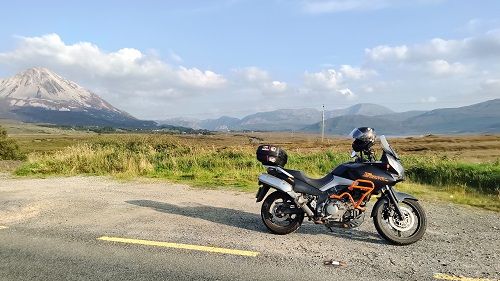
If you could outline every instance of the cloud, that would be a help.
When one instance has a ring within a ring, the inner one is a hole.
[[[355,94],[348,88],[343,88],[345,89],[341,89],[337,90],[337,92],[344,96],[348,98],[354,98],[355,96]]]
[[[429,97],[422,98],[421,101],[423,103],[435,103],[437,102],[437,98],[433,96],[429,96]]]
[[[500,57],[500,29],[489,31],[483,34],[473,37],[469,37],[461,39],[448,39],[436,38],[432,39],[427,42],[410,46],[406,45],[393,46],[383,45],[365,49],[365,54],[370,61],[379,62],[393,62],[412,61],[435,60],[443,59],[447,60],[468,59],[481,59],[493,57]]]
[[[467,70],[466,66],[461,63],[457,62],[451,64],[445,60],[434,60],[427,63],[430,72],[435,75],[438,76],[452,75],[465,73]]]
[[[339,70],[346,78],[351,79],[360,80],[358,79],[363,79],[376,74],[376,71],[369,69],[365,69],[358,67],[354,67],[350,65],[341,65],[340,70]]]
[[[123,48],[113,52],[106,52],[90,42],[80,42],[73,44],[67,44],[56,34],[50,34],[38,37],[19,37],[19,45],[14,51],[0,53],[0,63],[10,66],[16,70],[20,70],[38,65],[47,67],[58,72],[68,73],[72,78],[88,82],[93,85],[104,85],[118,92],[127,93],[153,91],[158,91],[174,87],[178,92],[193,93],[193,90],[201,91],[219,88],[225,85],[226,79],[221,75],[209,70],[201,70],[197,68],[175,67],[168,64],[154,56],[147,55],[134,48]]]
[[[376,10],[407,5],[426,4],[432,4],[444,2],[440,0],[419,0],[412,2],[405,1],[401,0],[302,0],[302,7],[305,12],[314,14],[327,13],[334,13],[354,11],[363,11]]]
[[[326,1],[316,0],[303,1],[303,7],[306,12],[313,13],[332,13],[349,11],[356,10],[370,10],[383,8],[388,6],[391,1],[385,0],[328,0]]]
[[[253,66],[244,68],[236,69],[233,72],[235,76],[234,83],[236,88],[243,89],[252,90],[257,91],[266,94],[273,94],[282,93],[286,92],[288,88],[288,84],[285,82],[272,79],[271,75],[266,71],[257,67]]]
[[[305,86],[313,89],[320,90],[338,90],[339,86],[343,79],[343,74],[333,69],[327,69],[319,72],[313,73],[306,72],[304,75]]]
[[[355,67],[350,65],[341,65],[338,71],[332,68],[324,69],[318,72],[312,72],[314,73],[306,72],[304,74],[304,92],[327,93],[336,93],[347,98],[352,98],[356,97],[352,89],[349,85],[354,84],[356,85],[362,83],[376,74],[376,71],[359,67]]]
[[[171,49],[169,52],[169,57],[173,62],[177,63],[181,63],[183,62],[183,58],[179,55],[173,51]]]

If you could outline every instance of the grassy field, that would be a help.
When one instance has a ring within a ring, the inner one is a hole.
[[[160,178],[199,186],[217,188],[229,188],[247,191],[255,191],[257,187],[256,177],[265,170],[255,159],[255,149],[259,143],[273,143],[284,147],[289,155],[288,168],[304,170],[311,176],[322,176],[339,164],[349,160],[350,142],[348,138],[329,138],[321,143],[315,135],[283,133],[218,134],[205,136],[124,134],[104,135],[67,132],[62,134],[40,133],[24,133],[10,134],[28,156],[26,161],[19,163],[12,170],[20,176],[81,175],[109,175],[125,179],[140,177]],[[458,136],[450,137],[428,136],[422,137],[388,138],[402,157],[409,181],[399,186],[403,190],[429,197],[471,205],[494,210],[500,210],[500,136]]]

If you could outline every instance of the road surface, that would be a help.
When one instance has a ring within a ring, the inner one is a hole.
[[[500,215],[494,212],[439,202],[422,202],[429,219],[428,231],[421,241],[409,246],[395,246],[387,244],[376,232],[371,219],[367,218],[360,228],[352,230],[339,229],[332,233],[323,227],[307,222],[295,233],[283,236],[269,234],[261,221],[259,213],[260,204],[256,204],[253,194],[216,190],[205,190],[181,185],[149,180],[122,182],[103,177],[75,177],[38,179],[14,178],[4,174],[0,179],[0,280],[470,280],[500,280]],[[323,262],[331,259],[347,263],[344,267],[323,266]]]

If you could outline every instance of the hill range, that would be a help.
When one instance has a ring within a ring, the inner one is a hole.
[[[224,131],[292,131],[318,133],[321,127],[321,111],[309,108],[297,109],[282,109],[265,112],[260,112],[240,118],[225,116],[214,119],[175,118],[158,121],[141,120],[113,106],[94,93],[72,82],[45,68],[38,67],[29,69],[14,76],[0,81],[0,118],[16,120],[31,123],[41,123],[68,126],[89,126],[144,129],[151,130],[165,128],[175,128],[181,131],[192,132],[191,128],[197,130]],[[325,132],[329,134],[344,135],[350,132],[354,127],[363,126],[375,127],[377,131],[392,135],[437,134],[465,134],[500,133],[500,98],[467,106],[455,108],[444,108],[427,111],[418,111],[396,112],[381,105],[366,103],[357,104],[347,108],[325,111]]]

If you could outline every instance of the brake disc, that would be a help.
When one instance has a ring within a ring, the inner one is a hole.
[[[399,206],[401,207],[399,207],[402,213],[403,217],[402,219],[399,219],[399,217],[396,213],[388,218],[389,224],[390,226],[399,231],[407,231],[411,229],[414,225],[415,223],[415,219],[414,215],[411,211],[411,210],[406,207]]]

